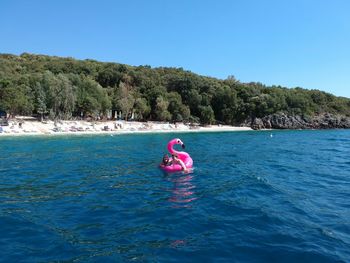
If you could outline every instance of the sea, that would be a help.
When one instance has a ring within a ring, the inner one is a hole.
[[[350,130],[320,130],[276,131],[263,131],[110,135],[0,137],[0,262],[251,262],[316,262],[350,262]],[[186,150],[194,159],[194,169],[189,173],[166,174],[158,168],[168,142],[174,138],[180,138],[186,145]]]

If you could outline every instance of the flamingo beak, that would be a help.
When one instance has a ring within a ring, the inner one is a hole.
[[[182,144],[181,146],[184,150],[185,148],[185,144]]]

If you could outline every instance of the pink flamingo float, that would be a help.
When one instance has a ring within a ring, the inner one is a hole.
[[[175,155],[183,162],[187,169],[189,169],[193,167],[193,161],[189,154],[187,152],[174,150],[174,145],[179,144],[182,148],[186,148],[184,144],[180,139],[176,138],[168,142],[167,148],[168,150],[171,155]],[[166,172],[170,173],[171,172],[178,172],[183,170],[183,167],[179,164],[175,162],[173,164],[173,158],[169,158],[169,163],[170,161],[171,165],[165,165],[164,163],[160,164],[160,168]]]

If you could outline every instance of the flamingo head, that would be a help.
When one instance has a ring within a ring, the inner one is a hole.
[[[173,145],[177,144],[182,145],[180,146],[184,149],[185,148],[185,144],[178,138],[176,138],[172,140],[168,143],[173,146]]]

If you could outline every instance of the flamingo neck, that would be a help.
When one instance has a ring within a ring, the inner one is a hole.
[[[179,152],[173,149],[173,147],[175,143],[171,142],[167,145],[169,146],[167,147],[170,154],[178,154]]]

